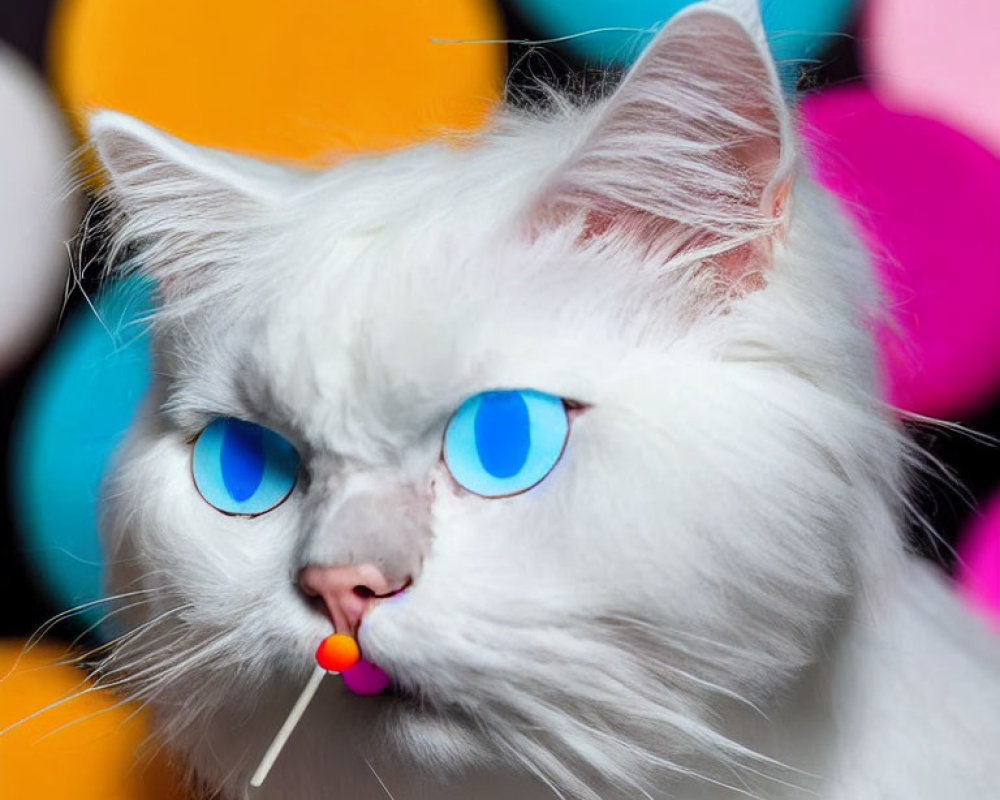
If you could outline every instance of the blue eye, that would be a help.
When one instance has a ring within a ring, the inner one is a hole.
[[[208,503],[223,513],[253,516],[269,511],[285,500],[295,485],[299,462],[298,454],[292,444],[278,434],[262,426],[232,418],[220,417],[209,423],[198,436],[192,453],[192,473],[196,488]]]
[[[533,487],[549,473],[561,456],[568,434],[568,420],[565,406],[561,398],[533,390],[503,390],[483,392],[467,399],[454,414],[445,432],[444,457],[449,470],[457,483],[471,492],[486,497],[497,497],[517,494]]]

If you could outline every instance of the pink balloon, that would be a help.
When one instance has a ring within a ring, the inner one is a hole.
[[[869,0],[860,41],[865,69],[880,96],[889,102],[945,121],[977,139],[1000,155],[1000,83],[997,78],[996,52],[1000,37],[1000,4],[994,0],[951,0],[947,4],[937,0]]]
[[[888,108],[862,85],[831,90],[806,98],[801,105],[802,132],[811,146],[814,175],[840,198],[864,240],[873,249],[883,284],[892,302],[897,331],[887,326],[879,331],[888,400],[901,409],[930,416],[952,418],[980,410],[1000,391],[1000,160],[973,140],[937,121]]]
[[[986,612],[1000,626],[1000,493],[997,493],[988,503],[983,514],[977,518],[960,540],[959,551],[959,564],[956,576],[960,591],[972,605]]]

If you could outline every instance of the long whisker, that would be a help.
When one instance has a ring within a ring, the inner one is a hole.
[[[95,692],[102,688],[96,682],[90,683],[87,678],[83,677],[78,685],[59,698],[34,711],[28,715],[0,729],[0,736],[49,711],[66,703]],[[165,619],[170,615],[182,610],[185,606],[180,606],[162,614],[142,626],[138,633],[146,632],[159,621]],[[48,665],[44,667],[38,667],[42,669],[55,665]]]
[[[74,663],[85,663],[99,652],[110,649],[110,653],[100,664],[107,664],[120,657],[120,652],[125,644],[146,636],[150,630],[161,622],[192,608],[191,604],[185,603],[167,610],[120,635],[109,642],[98,646],[76,658]]]
[[[368,759],[364,758],[363,760],[386,794],[391,800],[395,800],[393,795]]]
[[[77,719],[71,720],[46,733],[42,738],[43,739],[69,727],[84,722],[97,716],[136,702],[140,697],[142,692],[127,695],[111,706],[97,710]],[[99,681],[94,682],[89,688],[73,696],[63,699],[61,703],[92,691],[98,691],[105,692],[109,689],[128,683],[130,677],[114,684],[103,684]],[[142,709],[140,705],[134,712],[126,717],[125,722],[131,719]],[[188,653],[180,655],[190,656],[192,654]]]
[[[70,645],[71,649],[77,647],[84,638],[118,615],[121,615],[135,608],[143,606],[150,602],[151,598],[145,598],[136,602],[123,605],[111,610],[81,631],[72,641]],[[98,645],[94,650],[100,649],[104,645]]]
[[[34,646],[59,623],[92,608],[136,596],[152,594],[150,589],[139,589],[109,596],[83,603],[58,613],[42,624],[26,641],[24,651],[29,650]]]
[[[70,720],[47,732],[40,737],[38,741],[43,741],[49,737],[54,735],[75,725],[80,724],[97,717],[103,714],[111,712],[124,706],[129,705],[132,701],[127,698],[121,698],[112,705],[107,707],[98,709],[80,717]],[[123,719],[123,725],[134,717],[134,712]]]
[[[0,730],[0,736],[1,736],[48,711],[58,707],[65,703],[86,695],[91,693],[96,690],[87,684],[86,679],[82,679],[78,686],[84,687],[78,691],[72,690],[62,697],[38,709],[26,716],[8,725]]]
[[[141,672],[139,676],[132,675],[111,683],[103,682],[100,677],[89,684],[84,679],[79,685],[83,687],[80,691],[74,691],[5,728],[0,731],[0,735],[60,705],[91,693],[108,691],[133,682],[144,673],[155,670],[158,665],[154,664]],[[130,719],[141,710],[141,705],[149,696],[155,696],[157,690],[162,690],[164,681],[150,683],[140,691],[129,693],[111,706],[97,710],[77,719],[71,720],[46,733],[43,739],[69,727],[102,714],[132,703],[141,704],[125,721]],[[193,651],[176,653],[168,662],[174,670],[184,666],[186,671],[190,663],[199,659],[192,657],[202,655],[192,646]],[[228,636],[225,632],[207,642],[214,645]],[[167,614],[181,610],[183,606],[161,615],[157,619],[163,619]],[[168,649],[165,647],[153,653],[162,653]],[[148,630],[154,620],[146,626]],[[116,668],[115,672],[125,668]]]
[[[123,593],[83,603],[58,613],[44,623],[34,632],[28,638],[11,666],[4,675],[0,677],[0,681],[4,680],[16,671],[24,658],[29,654],[56,625],[91,608],[140,594],[146,593],[150,590],[143,589]]]

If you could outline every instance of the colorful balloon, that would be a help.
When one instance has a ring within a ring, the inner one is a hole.
[[[973,137],[1000,155],[1000,90],[998,86],[995,50],[1000,32],[1000,5],[994,0],[965,0],[945,6],[937,0],[868,0],[860,41],[865,69],[880,96],[895,105],[942,120]]]
[[[73,798],[77,800],[183,800],[182,784],[160,755],[141,755],[151,729],[146,714],[132,703],[123,704],[118,696],[93,689],[84,672],[60,662],[74,655],[53,644],[40,644],[27,651],[22,640],[0,640],[0,784],[4,798]]]
[[[258,155],[311,162],[324,161],[341,152],[390,148],[446,131],[475,129],[490,111],[502,88],[506,50],[499,44],[453,44],[451,40],[501,40],[499,16],[491,0],[444,0],[420,4],[407,0],[373,0],[361,3],[253,0],[170,0],[63,0],[57,6],[51,46],[52,70],[56,85],[79,128],[88,110],[105,107],[127,112],[189,141]]]
[[[1000,627],[1000,491],[991,499],[959,540],[956,576],[960,592],[970,603],[988,616]]]
[[[819,180],[840,197],[864,239],[872,247],[899,331],[886,326],[879,332],[889,400],[900,409],[936,417],[960,418],[987,406],[1000,387],[1000,159],[968,137],[935,120],[890,108],[863,86],[831,90],[807,98],[801,105],[802,129],[811,146],[814,171]]]
[[[65,322],[59,337],[44,358],[27,389],[12,443],[12,502],[22,539],[22,547],[38,579],[62,609],[95,602],[102,597],[103,556],[97,532],[97,501],[100,481],[115,449],[138,408],[149,381],[150,358],[147,332],[141,320],[153,308],[149,284],[135,280],[112,285],[96,299],[94,310],[85,305]],[[110,609],[102,605],[91,605],[82,616],[91,622],[101,619]]]
[[[662,24],[680,9],[690,4],[693,0],[575,0],[514,0],[514,4],[527,21],[535,25],[541,35],[554,38],[567,37],[564,44],[579,57],[591,63],[607,65],[626,65],[632,62]],[[779,61],[816,59],[832,37],[842,31],[852,17],[856,3],[852,0],[767,0],[761,3],[762,16],[772,50]]]
[[[42,81],[15,53],[0,44],[0,173],[0,242],[4,248],[0,260],[0,373],[25,356],[48,325],[53,325],[60,306],[69,263],[65,242],[71,237],[78,218],[79,204],[68,194],[70,137]]]

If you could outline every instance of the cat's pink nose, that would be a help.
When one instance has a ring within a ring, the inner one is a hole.
[[[355,636],[362,619],[372,604],[378,600],[395,595],[407,588],[411,582],[409,578],[394,582],[390,581],[376,565],[369,563],[331,566],[309,565],[300,571],[298,581],[301,591],[319,604],[333,623],[337,633]]]

